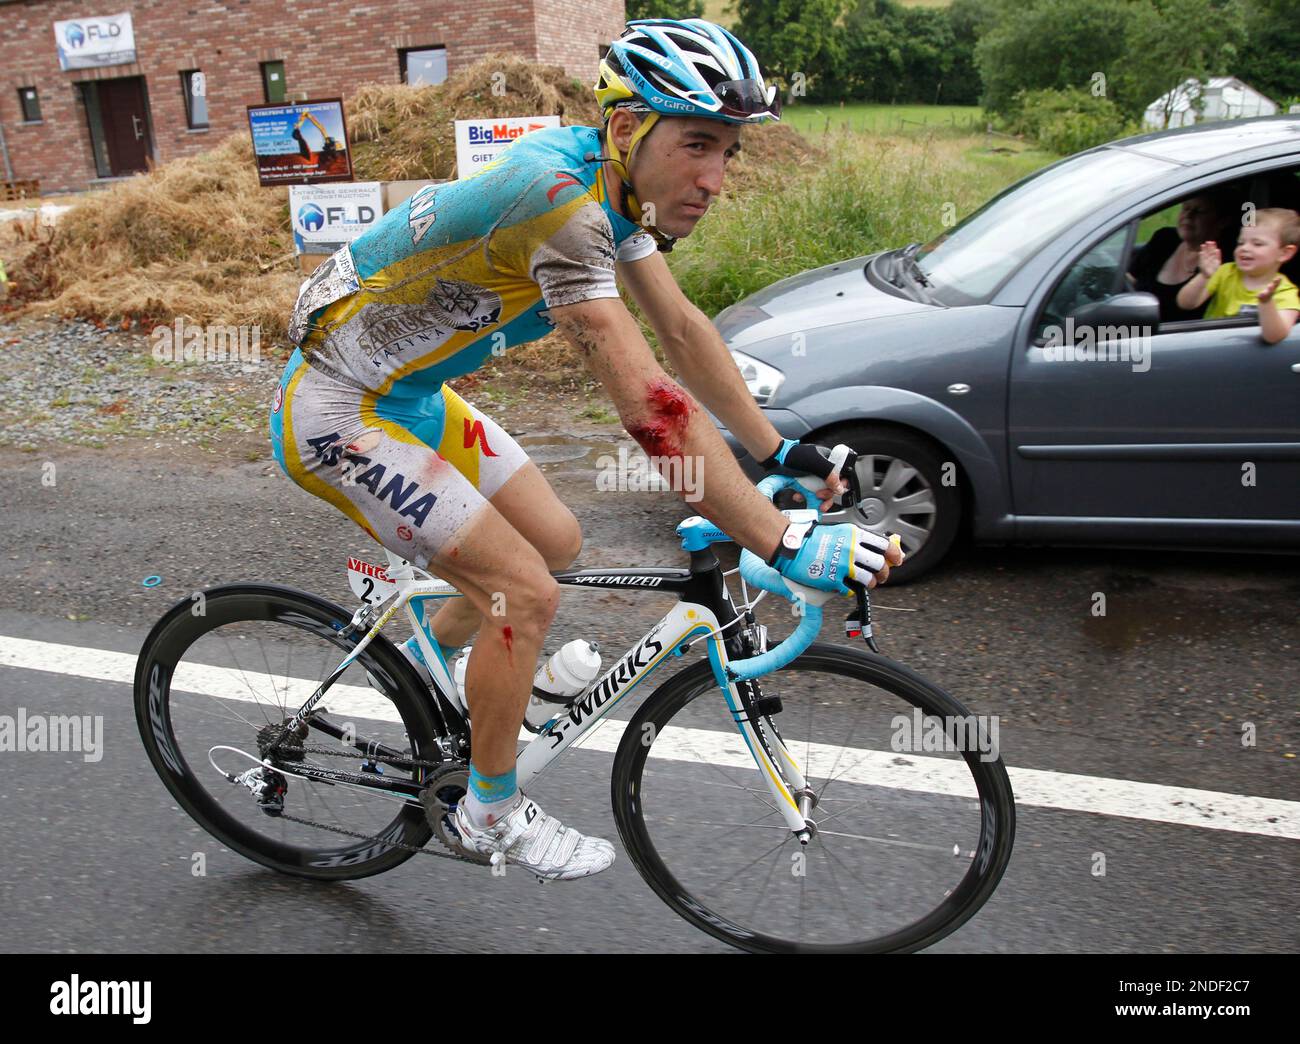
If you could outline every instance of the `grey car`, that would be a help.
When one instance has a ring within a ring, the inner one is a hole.
[[[1131,291],[1133,254],[1157,226],[1172,224],[1180,202],[1207,191],[1231,201],[1220,241],[1229,261],[1242,215],[1270,205],[1300,209],[1300,116],[1224,122],[1128,138],[1065,159],[1019,181],[935,241],[840,262],[782,280],[719,313],[714,322],[741,369],[748,387],[780,434],[856,448],[864,495],[855,512],[830,517],[901,534],[910,559],[890,580],[914,579],[939,562],[963,528],[978,542],[1001,543],[1213,546],[1220,549],[1300,549],[1300,324],[1280,343],[1266,345],[1253,318],[1162,321],[1156,296]],[[1300,284],[1295,260],[1282,270]]]

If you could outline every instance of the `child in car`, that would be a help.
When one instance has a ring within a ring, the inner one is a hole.
[[[1256,210],[1254,223],[1241,229],[1234,255],[1235,262],[1223,263],[1219,248],[1213,240],[1205,241],[1200,248],[1198,273],[1178,292],[1177,301],[1179,308],[1194,309],[1210,298],[1204,317],[1208,319],[1240,315],[1257,315],[1262,335],[1266,343],[1275,343],[1285,338],[1300,315],[1300,291],[1279,269],[1296,254],[1300,241],[1300,214],[1293,210],[1277,208]]]

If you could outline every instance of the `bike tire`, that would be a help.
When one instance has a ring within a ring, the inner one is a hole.
[[[662,737],[672,718],[697,699],[710,693],[723,700],[708,662],[698,662],[674,676],[650,694],[626,728],[615,756],[611,786],[613,811],[621,839],[635,867],[658,896],[681,917],[709,935],[746,951],[762,953],[865,953],[910,952],[927,948],[963,926],[984,904],[993,893],[1008,864],[1014,842],[1015,806],[1009,778],[1001,759],[983,761],[974,750],[960,755],[972,773],[979,796],[981,825],[978,845],[972,849],[970,867],[957,887],[932,911],[895,932],[846,944],[812,945],[759,931],[736,922],[687,890],[655,845],[645,820],[643,775],[656,739]],[[870,684],[919,708],[926,714],[966,716],[967,712],[955,698],[900,664],[868,651],[815,642],[805,653],[781,671],[816,670]]]
[[[172,721],[171,681],[184,654],[195,642],[221,626],[277,622],[313,633],[337,648],[339,661],[364,635],[342,636],[352,614],[320,597],[278,585],[238,584],[203,591],[204,613],[195,616],[193,598],[180,601],[159,620],[144,642],[137,663],[134,686],[134,706],[141,739],[150,762],[180,807],[213,837],[250,860],[283,873],[317,880],[348,881],[387,871],[413,856],[414,851],[372,841],[343,840],[338,848],[311,848],[287,844],[254,830],[214,800],[179,747]],[[429,700],[418,696],[421,683],[397,649],[382,634],[375,637],[356,662],[382,679],[409,741],[413,758],[439,761],[438,728]],[[433,835],[421,807],[408,801],[376,836],[419,848]],[[204,762],[199,770],[212,778],[212,767]]]

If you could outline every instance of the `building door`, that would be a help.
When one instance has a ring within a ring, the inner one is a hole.
[[[111,176],[121,176],[147,170],[147,159],[151,152],[149,124],[143,77],[128,77],[95,81],[102,134]]]

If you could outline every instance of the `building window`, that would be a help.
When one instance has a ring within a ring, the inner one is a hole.
[[[36,87],[23,87],[18,89],[22,114],[24,122],[41,122],[41,116],[37,91]]]
[[[284,61],[278,60],[261,63],[265,103],[270,104],[283,104],[286,99],[286,87]]]
[[[402,82],[414,86],[439,84],[447,80],[447,62],[446,47],[433,47],[404,49],[399,51],[399,63]]]
[[[209,126],[206,96],[206,76],[201,70],[187,70],[180,73],[186,110],[187,124],[190,129],[205,129]]]

